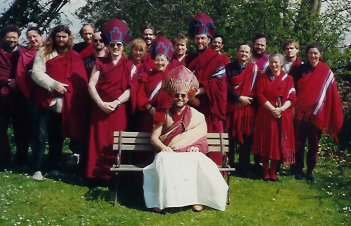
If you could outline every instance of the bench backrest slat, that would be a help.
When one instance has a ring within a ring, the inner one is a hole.
[[[144,132],[138,132],[114,131],[114,139],[113,150],[117,150],[140,151],[150,151],[154,150],[153,146],[150,143],[150,133]],[[222,133],[222,137],[219,133],[207,133],[207,140],[210,152],[229,152],[229,141],[227,133]],[[223,149],[222,151],[221,146]]]

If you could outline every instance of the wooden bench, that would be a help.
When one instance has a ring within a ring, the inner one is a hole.
[[[114,175],[115,188],[114,189],[114,203],[116,204],[118,201],[118,193],[119,179],[118,174],[121,172],[141,172],[146,165],[139,165],[128,163],[122,163],[123,156],[122,158],[123,153],[127,154],[134,152],[148,152],[155,153],[155,149],[150,142],[150,137],[151,133],[141,132],[114,131],[114,137],[113,150],[117,152],[116,155],[116,164],[111,167],[110,170]],[[209,150],[209,152],[221,152],[223,157],[223,163],[219,168],[219,169],[225,177],[228,185],[229,186],[231,172],[235,171],[235,169],[228,166],[228,158],[226,154],[229,150],[229,142],[227,133],[207,133],[207,139]],[[227,204],[230,205],[229,191],[228,189],[227,198]]]

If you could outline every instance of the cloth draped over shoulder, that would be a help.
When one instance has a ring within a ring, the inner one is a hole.
[[[44,108],[49,106],[54,98],[63,98],[62,119],[64,136],[79,141],[85,141],[87,138],[88,125],[89,99],[88,89],[87,87],[88,79],[83,62],[79,54],[72,50],[64,54],[61,54],[47,61],[46,62],[46,71],[45,73],[55,80],[68,85],[66,93],[62,95],[55,92],[49,92],[44,88],[37,86],[36,91],[36,100],[39,107]]]
[[[205,94],[198,97],[200,101],[200,105],[198,108],[201,112],[207,116],[211,115],[220,120],[224,121],[226,117],[227,90],[227,83],[225,73],[225,66],[221,56],[215,51],[209,48],[207,48],[188,64],[189,70],[193,72],[196,76],[199,82],[201,87],[205,88]],[[209,132],[222,132],[220,131],[211,131],[211,125],[209,125]]]
[[[292,109],[296,101],[296,92],[294,87],[293,78],[282,71],[279,76],[271,76],[267,73],[260,74],[257,83],[257,97],[259,105],[255,121],[254,133],[253,150],[254,154],[259,154],[261,157],[273,160],[282,160],[289,163],[294,163],[295,159],[295,145]],[[273,106],[278,107],[280,101],[282,106],[288,100],[292,103],[289,108],[282,112],[280,119],[273,117],[271,112],[263,106],[266,101],[269,101]]]
[[[329,134],[334,140],[338,141],[337,136],[338,131],[342,128],[343,120],[342,103],[338,91],[334,75],[328,65],[320,61],[315,68],[308,73],[303,75],[297,82],[297,102],[295,107],[296,113],[295,120],[301,120],[310,121],[323,132]],[[305,67],[308,65],[301,65]]]
[[[228,100],[228,114],[227,116],[228,128],[231,128],[230,135],[234,138],[243,144],[243,135],[248,136],[253,135],[253,130],[256,111],[256,107],[252,104],[244,106],[238,103]],[[242,71],[237,74],[232,74],[228,66],[227,72],[229,83],[228,92],[237,98],[241,96],[246,96],[256,98],[256,82],[258,73],[258,69],[256,64],[252,63],[248,63],[246,67]]]
[[[174,122],[172,118],[169,114],[166,114],[165,128],[162,133],[160,139],[165,145],[170,147],[177,152],[186,152],[189,147],[194,146],[199,147],[200,151],[204,153],[208,153],[207,136],[207,128],[205,119],[203,114],[192,108],[187,105],[183,117],[178,121]]]
[[[29,50],[24,50],[20,55],[18,62],[16,72],[17,70],[16,78],[16,82],[22,92],[25,96],[27,98],[31,97],[33,94],[34,87],[35,85],[32,79],[31,78],[31,73],[33,65],[34,60],[37,52],[37,50],[31,50],[27,49]]]

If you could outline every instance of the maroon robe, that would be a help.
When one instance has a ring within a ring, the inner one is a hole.
[[[255,62],[258,67],[258,70],[261,71],[265,71],[267,69],[269,62],[269,55],[267,54],[262,55],[258,60],[255,61]]]
[[[215,51],[210,48],[206,48],[203,52],[199,53],[196,57],[192,59],[188,65],[188,67],[196,76],[199,82],[201,87],[205,88],[205,94],[196,97],[200,100],[200,104],[197,108],[203,115],[204,113],[208,129],[208,132],[224,132],[224,123],[226,119],[227,88],[227,82],[225,74],[225,66],[222,57]],[[209,156],[217,165],[221,165],[222,161],[221,153],[210,153]]]
[[[299,73],[301,77],[297,79],[296,87],[297,89],[297,102],[295,108],[295,119],[299,121],[310,121],[323,132],[328,134],[337,141],[337,134],[342,126],[343,122],[342,103],[338,91],[336,82],[333,73],[327,64],[320,61],[314,69],[308,64],[301,65]]]
[[[16,82],[19,88],[27,99],[33,96],[33,92],[35,85],[35,84],[31,78],[31,73],[33,65],[33,64],[37,51],[36,49],[30,50],[32,49],[29,49],[22,51],[19,58],[17,66],[17,69]]]
[[[138,131],[151,132],[153,127],[153,118],[146,107],[149,104],[155,108],[160,109],[165,109],[171,106],[168,101],[169,97],[162,89],[162,81],[165,76],[169,70],[168,66],[164,72],[158,72],[156,71],[148,73],[143,73],[140,77],[141,83],[137,95],[137,104],[139,112],[138,117]]]
[[[87,178],[96,178],[106,180],[110,180],[111,178],[110,169],[116,161],[116,153],[112,151],[113,141],[113,131],[123,131],[127,129],[128,115],[127,103],[124,103],[117,107],[116,110],[110,113],[105,113],[94,103],[92,107],[90,126],[90,132],[87,167]],[[101,99],[106,102],[110,102],[116,100],[123,92],[129,88],[129,84],[131,77],[132,68],[133,64],[125,57],[121,58],[116,65],[112,64],[111,57],[98,59],[96,62],[96,69],[100,72],[99,79],[96,85],[96,89]]]
[[[296,99],[296,93],[294,87],[293,78],[282,71],[279,76],[274,76],[269,73],[271,72],[260,74],[257,83],[257,97],[259,104],[255,122],[253,148],[254,154],[260,155],[262,159],[281,160],[290,163],[294,163],[295,148],[294,137],[293,116],[292,109]],[[264,107],[264,102],[269,101],[273,106],[278,107],[278,98],[280,98],[281,106],[287,101],[291,101],[291,106],[282,113],[281,118],[278,119],[274,117],[270,111]]]
[[[55,80],[68,85],[67,90],[63,95],[55,92],[50,93],[44,88],[37,86],[35,96],[37,104],[39,108],[47,108],[55,97],[63,97],[62,118],[63,132],[64,137],[71,138],[72,140],[85,142],[87,137],[88,124],[88,120],[87,116],[89,111],[89,96],[87,87],[88,79],[83,62],[79,55],[75,51],[71,50],[64,54],[59,55],[51,59],[46,62],[46,73]]]
[[[227,112],[227,123],[229,131],[230,136],[241,143],[244,143],[243,136],[249,136],[253,135],[254,121],[255,119],[256,107],[252,104],[244,106],[238,101],[228,100]],[[238,71],[236,75],[234,71],[230,72],[230,67],[228,67],[227,71],[229,83],[228,92],[233,94],[234,97],[247,96],[256,99],[256,81],[258,69],[256,64],[252,63],[248,63],[243,71]]]

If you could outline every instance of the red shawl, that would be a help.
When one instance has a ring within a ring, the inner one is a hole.
[[[28,50],[30,49],[26,50],[21,53],[18,61],[16,78],[16,82],[19,88],[23,93],[26,98],[32,97],[32,93],[35,85],[32,79],[31,78],[31,73],[33,65],[34,60],[37,52],[37,50]]]
[[[243,143],[243,135],[249,136],[253,134],[254,121],[255,117],[255,113],[256,109],[253,105],[244,106],[236,104],[237,103],[228,102],[228,117],[227,115],[228,128],[231,128],[230,135],[234,138],[236,138],[239,142]],[[248,63],[246,67],[240,74],[232,76],[229,89],[233,90],[236,96],[244,96],[255,97],[256,93],[256,81],[258,69],[256,64],[252,63]]]
[[[5,51],[4,50],[0,48],[0,95],[3,96],[7,96],[10,92],[10,88],[8,85],[8,79],[12,79],[16,77],[15,72],[16,67],[18,60],[19,55],[23,50],[22,46],[18,46],[18,50],[10,53],[5,53]]]
[[[83,59],[94,54],[94,48],[93,43],[91,43],[87,45],[79,54],[81,57]]]
[[[201,87],[205,89],[206,94],[198,97],[200,101],[199,111],[203,113],[207,117],[211,115],[223,121],[225,120],[226,116],[227,90],[227,86],[225,74],[225,69],[222,57],[215,51],[210,48],[205,48],[207,49],[202,52],[195,58],[189,63],[188,67],[196,76],[199,81]],[[207,125],[210,127],[212,125]]]
[[[265,54],[262,57],[255,62],[258,67],[258,70],[263,71],[268,67],[269,55]]]
[[[256,117],[254,135],[253,150],[255,154],[259,154],[265,158],[269,158],[274,160],[278,160],[282,157],[285,162],[293,163],[294,161],[295,144],[292,110],[296,100],[296,94],[292,77],[288,75],[282,70],[280,75],[276,77],[270,77],[268,73],[263,73],[259,75],[257,83],[257,98],[260,105]],[[279,119],[274,118],[269,110],[264,107],[264,102],[269,101],[273,106],[278,107],[277,102],[278,98],[281,98],[281,106],[288,100],[291,102],[291,106],[283,112],[281,118]]]
[[[63,83],[68,84],[67,91],[63,96],[62,122],[63,126],[64,136],[79,141],[86,141],[87,137],[88,126],[89,118],[88,120],[89,102],[89,96],[87,86],[88,80],[82,59],[75,51],[71,50],[64,55],[59,55],[52,59],[51,59],[46,62],[46,73],[53,79]],[[60,96],[60,94],[54,93],[50,93],[46,90],[38,86],[36,94],[38,107],[48,107],[53,98]]]
[[[192,117],[192,113],[189,106],[187,105],[183,111],[179,116],[171,112],[171,115],[174,122],[171,126],[167,128],[163,131],[161,136],[167,133],[167,137],[163,140],[164,145],[168,146],[171,141],[178,135],[188,130]],[[185,152],[192,146],[198,147],[203,153],[207,153],[208,151],[207,138],[206,136],[198,140],[193,142],[192,144],[177,150],[174,151],[179,152]]]
[[[336,82],[333,73],[327,64],[319,62],[313,71],[303,75],[297,82],[297,102],[295,107],[296,111],[296,120],[309,120],[316,126],[322,130],[322,132],[329,134],[338,142],[337,134],[342,126],[343,122],[342,103],[338,91]]]

